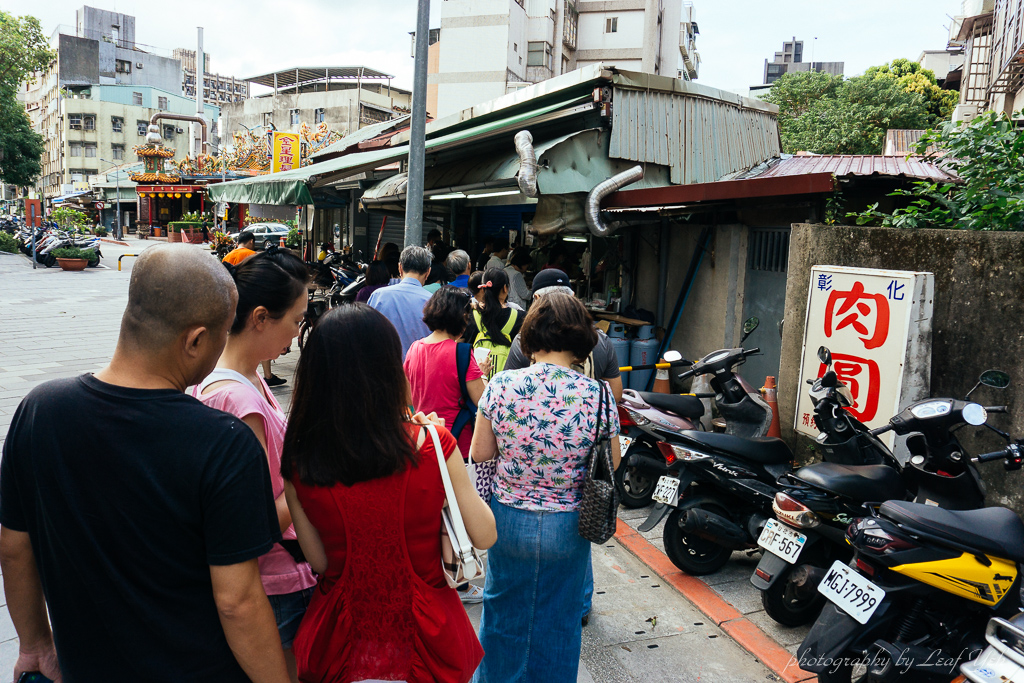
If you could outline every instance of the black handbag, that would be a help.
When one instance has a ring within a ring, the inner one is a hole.
[[[582,537],[596,544],[604,543],[613,536],[616,530],[619,498],[614,482],[614,473],[609,438],[601,436],[607,395],[604,383],[599,380],[601,391],[596,422],[596,435],[589,454],[587,470],[579,510],[578,532]]]

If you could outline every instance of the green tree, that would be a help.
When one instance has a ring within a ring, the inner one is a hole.
[[[923,95],[928,103],[929,112],[934,118],[934,123],[945,120],[949,120],[958,101],[958,92],[940,89],[933,71],[924,68],[918,63],[904,58],[900,58],[884,65],[870,68],[864,73],[866,77],[894,80],[905,90]]]
[[[957,174],[962,181],[959,185],[919,181],[914,182],[911,190],[900,190],[890,195],[908,198],[909,204],[888,214],[877,211],[877,204],[860,214],[849,214],[859,225],[870,224],[901,228],[933,228],[991,230],[1024,230],[1024,129],[1017,128],[1008,116],[990,112],[975,118],[968,125],[947,123],[938,130],[929,130],[920,139],[917,151],[923,155],[931,145],[935,149],[928,158]]]
[[[83,212],[67,207],[58,207],[50,214],[50,219],[56,222],[64,228],[73,227],[82,227],[86,225],[88,221],[87,215]]]
[[[0,179],[9,184],[23,187],[33,184],[38,178],[41,172],[41,158],[45,150],[43,137],[32,129],[27,113],[21,103],[9,92],[0,89]]]
[[[882,152],[886,130],[893,128],[925,128],[933,121],[923,95],[905,90],[895,79],[862,76],[849,79],[816,72],[787,73],[775,83],[765,99],[780,106],[779,122],[783,151],[787,153],[806,151],[823,154],[878,154]]]
[[[38,19],[27,15],[20,17],[0,10],[0,89],[14,89],[35,71],[45,70],[56,57],[43,33]]]

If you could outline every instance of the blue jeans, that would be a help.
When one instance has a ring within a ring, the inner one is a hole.
[[[536,682],[541,683],[576,683],[581,645],[581,611],[590,544],[578,534],[578,512],[531,511],[509,507],[492,498],[490,505],[495,517],[498,539],[489,552],[479,636],[486,654],[473,679],[474,683]]]
[[[272,607],[282,643],[284,649],[291,648],[296,634],[310,601],[313,589],[309,588],[289,594],[267,595]]]
[[[592,602],[594,590],[594,584],[591,548],[588,548],[587,559],[587,564],[584,587],[583,606],[581,617],[585,617],[590,614],[592,607]]]

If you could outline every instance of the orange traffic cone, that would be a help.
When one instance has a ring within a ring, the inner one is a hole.
[[[279,242],[279,247],[283,249],[284,248],[286,247],[285,237],[281,235]]]
[[[653,386],[653,392],[667,394],[671,393],[670,387],[669,370],[666,368],[660,368],[655,370],[655,380]],[[658,363],[665,363],[664,359],[660,359]]]
[[[767,435],[773,437],[781,437],[779,413],[777,398],[776,379],[774,376],[766,376],[765,386],[760,389],[761,395],[772,411],[772,420]]]

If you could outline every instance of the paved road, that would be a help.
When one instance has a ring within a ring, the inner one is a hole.
[[[594,547],[595,585],[594,612],[584,633],[579,682],[622,683],[769,681],[778,679],[674,590],[661,584],[651,571],[612,540],[604,547]],[[133,241],[129,247],[103,244],[105,269],[91,269],[78,273],[65,273],[56,268],[32,270],[29,260],[19,255],[0,255],[0,441],[5,438],[14,411],[23,396],[42,381],[93,371],[105,366],[115,346],[120,318],[124,308],[133,258],[124,258],[124,271],[116,271],[118,254],[137,253],[155,243]],[[4,600],[0,610],[0,681],[9,674],[17,655],[17,640]],[[291,379],[298,355],[297,349],[275,363],[275,374]],[[290,405],[291,382],[273,390],[285,409]],[[480,605],[467,609],[474,624],[479,623]],[[657,616],[655,627],[646,620]]]

